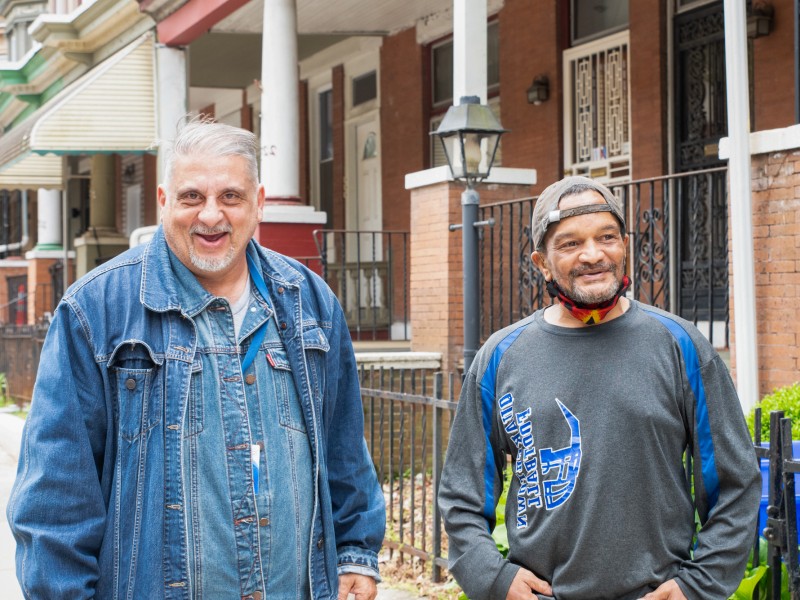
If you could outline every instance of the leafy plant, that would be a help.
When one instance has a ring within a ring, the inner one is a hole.
[[[796,382],[792,385],[775,389],[772,393],[763,397],[758,405],[762,408],[761,429],[761,438],[764,442],[769,440],[769,412],[780,410],[784,411],[784,416],[792,419],[792,439],[800,439],[800,382]],[[754,435],[755,407],[746,418],[751,435]]]
[[[8,395],[8,382],[7,377],[5,373],[0,373],[0,406],[4,406],[10,403],[10,399]]]

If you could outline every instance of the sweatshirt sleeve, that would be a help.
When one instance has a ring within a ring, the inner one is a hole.
[[[747,429],[738,397],[727,369],[719,356],[715,357],[702,367],[686,359],[687,387],[685,392],[688,422],[692,437],[695,501],[701,524],[692,560],[683,564],[677,576],[678,581],[688,598],[727,598],[736,588],[742,577],[755,529],[760,493],[760,473],[752,442]]]
[[[495,524],[495,508],[503,489],[502,469],[503,459],[493,408],[493,394],[479,386],[474,372],[470,372],[464,382],[451,432],[444,465],[438,498],[449,543],[449,569],[470,600],[481,600],[493,598],[504,598],[519,568],[502,557],[491,534]]]

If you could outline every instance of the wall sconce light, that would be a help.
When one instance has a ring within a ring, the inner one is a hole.
[[[136,182],[136,171],[135,164],[128,164],[124,169],[122,175],[122,180],[124,184],[130,185]]]
[[[549,81],[547,75],[543,75],[534,78],[531,86],[527,90],[527,100],[529,104],[538,105],[549,99]]]
[[[751,12],[747,19],[747,37],[753,39],[760,37],[767,36],[770,32],[774,14],[774,10],[772,6],[765,3],[756,1],[753,4]]]

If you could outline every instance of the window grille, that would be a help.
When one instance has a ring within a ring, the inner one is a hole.
[[[584,175],[605,181],[615,182],[629,180],[631,175],[629,56],[628,32],[623,32],[564,52],[565,151],[565,169],[567,173]]]

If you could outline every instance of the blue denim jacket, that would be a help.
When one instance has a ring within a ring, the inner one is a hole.
[[[196,308],[178,295],[161,228],[147,246],[133,249],[94,270],[71,287],[59,305],[43,346],[31,410],[25,427],[17,476],[8,507],[8,518],[17,541],[17,574],[27,598],[67,598],[188,599],[186,529],[184,507],[186,485],[181,476],[182,441],[197,335],[189,315]],[[352,346],[340,305],[324,282],[305,267],[272,251],[257,248],[302,407],[311,448],[315,482],[312,533],[308,569],[313,599],[337,599],[338,569],[377,573],[377,557],[385,527],[384,502],[363,437],[363,414]]]

